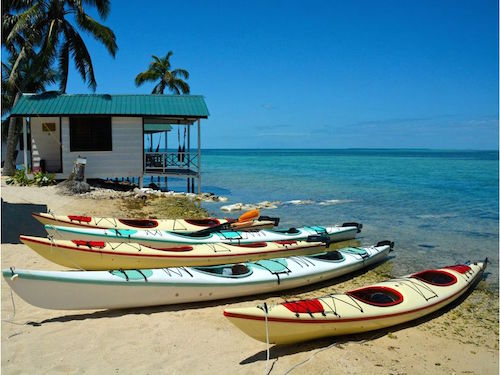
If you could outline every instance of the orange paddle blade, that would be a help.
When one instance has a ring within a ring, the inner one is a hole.
[[[258,218],[260,213],[258,209],[254,209],[256,210],[251,210],[244,213],[238,218],[238,222],[245,222],[257,219]]]

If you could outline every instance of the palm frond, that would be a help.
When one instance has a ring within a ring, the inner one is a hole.
[[[140,86],[146,82],[150,82],[155,81],[159,78],[158,74],[154,71],[148,70],[145,71],[140,73],[136,76],[135,81],[136,86]]]
[[[174,69],[176,70],[172,70],[172,76],[176,78],[177,78],[180,76],[181,76],[185,79],[189,79],[189,73],[187,70],[183,69]]]
[[[59,53],[58,64],[58,69],[60,78],[59,81],[59,90],[63,93],[67,92],[66,91],[68,77],[69,65],[69,53],[70,47],[68,42],[64,41],[62,45],[61,49]]]
[[[174,79],[173,82],[174,86],[181,89],[179,90],[183,93],[181,94],[189,94],[190,92],[190,88],[188,84],[184,81],[180,79]],[[179,91],[178,89],[177,91]]]
[[[34,18],[41,10],[41,6],[39,2],[37,2],[31,7],[22,13],[17,16],[15,21],[12,25],[8,31],[8,34],[5,40],[5,45],[9,45],[13,43],[14,39],[23,32],[28,31],[35,32],[38,30],[32,27]],[[8,30],[2,30],[3,32]]]
[[[91,57],[83,40],[77,31],[66,21],[63,27],[64,36],[68,44],[70,53],[73,61],[83,81],[87,83],[90,88],[95,91],[97,84],[95,78]]]
[[[106,19],[109,14],[111,7],[110,0],[83,0],[84,2],[85,3],[96,8],[100,17],[104,20]]]
[[[79,26],[84,30],[90,33],[94,38],[102,43],[113,57],[115,57],[118,47],[116,41],[116,37],[111,29],[101,24],[88,15],[84,13],[79,13],[76,18]]]

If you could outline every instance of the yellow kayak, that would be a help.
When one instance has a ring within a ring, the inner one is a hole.
[[[257,340],[274,344],[286,344],[333,336],[351,334],[375,330],[399,324],[416,319],[440,309],[454,301],[462,295],[479,280],[487,264],[487,259],[483,262],[451,266],[439,269],[427,270],[396,279],[390,280],[344,293],[326,296],[321,298],[284,303],[272,306],[263,305],[255,307],[241,308],[229,308],[224,311],[224,316],[243,332]]]
[[[149,229],[170,231],[177,232],[194,232],[224,225],[229,229],[242,230],[251,230],[270,229],[279,224],[279,218],[275,218],[266,216],[259,216],[259,210],[253,210],[245,213],[237,219],[226,218],[180,219],[129,218],[96,217],[76,215],[55,215],[51,213],[32,213],[32,216],[44,225],[53,225],[57,226],[100,229]]]
[[[136,269],[212,265],[236,263],[281,257],[316,254],[326,250],[328,239],[320,236],[310,236],[308,241],[291,241],[257,242],[249,244],[233,245],[221,243],[168,246],[152,248],[135,243],[116,243],[100,241],[72,240],[57,240],[49,238],[26,236],[21,235],[20,240],[43,257],[55,263],[66,267],[87,270]]]

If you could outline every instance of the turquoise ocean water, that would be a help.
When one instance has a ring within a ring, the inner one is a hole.
[[[499,224],[498,151],[374,150],[357,150],[202,150],[202,190],[229,197],[229,201],[224,203],[205,203],[204,207],[216,216],[226,215],[220,211],[220,206],[239,202],[254,203],[266,200],[272,201],[311,200],[317,203],[303,205],[281,204],[277,209],[262,210],[262,214],[281,217],[280,227],[329,224],[356,221],[364,224],[360,239],[363,244],[371,244],[387,238],[396,242],[393,275],[401,275],[429,267],[442,266],[468,260],[490,259],[488,283],[498,291]],[[185,189],[184,180],[170,181],[169,188]],[[318,202],[337,200],[336,204],[325,205]],[[239,212],[230,214],[237,217]]]

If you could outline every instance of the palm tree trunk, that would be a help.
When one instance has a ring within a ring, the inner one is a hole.
[[[9,121],[9,125],[7,141],[6,150],[5,162],[3,170],[3,175],[9,176],[13,176],[16,170],[14,157],[15,151],[17,144],[16,139],[17,141],[16,132],[16,117],[10,117]],[[13,106],[14,108],[19,98],[20,94],[19,91],[16,95]]]
[[[14,64],[12,65],[8,82],[8,87],[14,88],[17,80],[18,75],[18,71],[17,71],[20,64],[26,56],[26,48],[23,46],[20,51]]]

